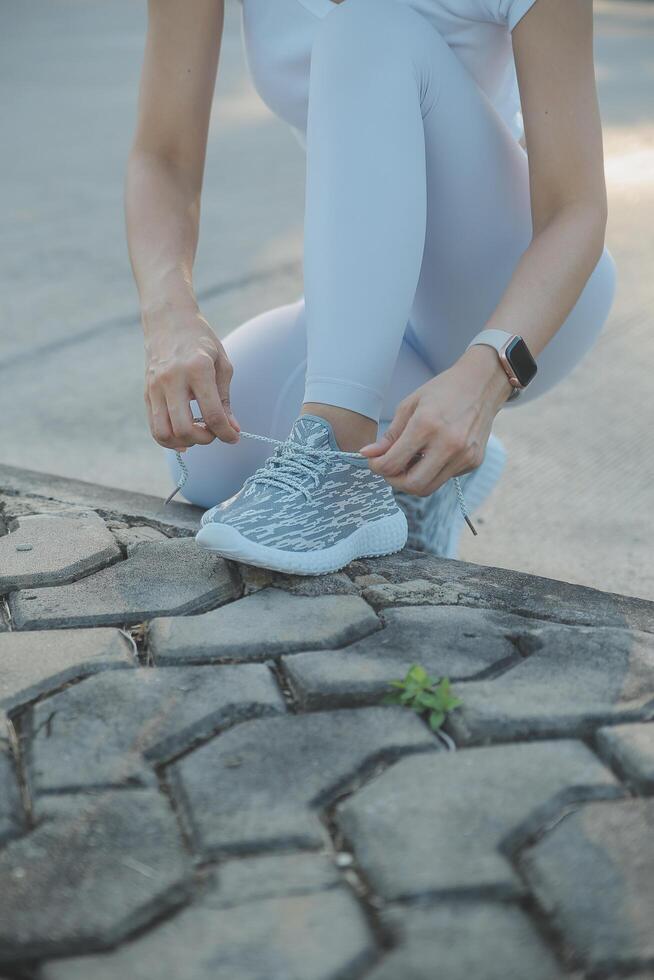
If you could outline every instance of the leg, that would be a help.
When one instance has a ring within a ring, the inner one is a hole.
[[[305,400],[315,412],[320,404],[346,409],[372,420],[372,438],[399,351],[418,280],[425,235],[426,196],[423,114],[428,112],[436,96],[436,80],[421,17],[393,0],[346,0],[329,11],[316,32],[312,47],[307,126],[307,163],[304,260],[308,354]]]
[[[269,457],[269,447],[243,439],[236,447],[217,442],[189,450],[186,455],[189,478],[182,495],[207,510],[196,538],[199,544],[226,556],[304,574],[333,570],[359,555],[385,554],[405,544],[408,524],[410,546],[443,554],[454,553],[462,522],[457,523],[456,497],[442,492],[427,514],[411,505],[426,501],[393,494],[381,478],[372,476],[366,464],[355,473],[342,457],[329,466],[317,483],[305,478],[306,502],[301,494],[279,494],[264,480],[263,493],[248,496],[257,484],[240,486]],[[306,357],[304,304],[301,300],[249,320],[225,339],[225,346],[234,365],[233,400],[245,429],[285,440],[290,428],[294,433],[303,392]],[[382,410],[382,430],[391,421],[398,403],[433,375],[409,343],[402,341]],[[490,466],[485,462],[473,475],[476,481],[468,500],[473,505],[487,494],[488,477],[497,462],[497,448]],[[294,457],[292,477],[302,479],[302,454]],[[166,449],[173,477],[178,478],[175,454]],[[306,419],[315,438],[317,420]],[[310,469],[315,472],[316,457],[309,457]],[[320,445],[326,445],[322,431]]]
[[[329,11],[316,32],[312,50],[307,125],[307,170],[305,236],[305,279],[308,356],[305,401],[347,409],[376,421],[408,319],[407,339],[435,375],[452,364],[493,311],[532,235],[527,156],[451,49],[425,16],[394,0],[346,0]],[[539,361],[539,375],[527,393],[510,407],[518,407],[555,384],[583,357],[600,332],[612,303],[615,281],[613,261],[606,249],[577,304]]]
[[[282,440],[286,438],[301,409],[306,365],[306,323],[304,299],[263,313],[244,323],[226,337],[223,342],[234,368],[231,395],[237,416],[244,430]],[[194,446],[183,455],[190,474],[181,494],[188,502],[207,508],[227,499],[238,491],[246,477],[262,464],[270,453],[270,445],[243,438],[237,445],[228,445],[217,440],[206,446]],[[407,343],[402,343],[382,410],[382,429],[391,422],[397,403],[431,376],[431,371]],[[174,452],[166,449],[165,453],[172,479],[176,482],[180,474]],[[191,402],[194,413],[199,414],[198,405]]]

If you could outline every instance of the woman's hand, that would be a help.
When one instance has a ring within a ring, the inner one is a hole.
[[[145,381],[145,400],[151,432],[157,443],[171,449],[182,451],[195,444],[208,444],[216,438],[229,443],[237,443],[240,427],[231,410],[229,391],[233,368],[222,345],[203,316],[195,308],[183,312],[165,309],[143,315],[146,360]],[[193,423],[189,402],[194,399],[198,402],[205,425]]]
[[[420,387],[400,403],[390,426],[378,441],[363,448],[360,452],[369,458],[370,470],[384,477],[393,488],[418,496],[427,496],[452,477],[466,473],[481,465],[494,418],[512,389],[495,351],[482,345],[475,345],[463,354],[453,366]],[[424,455],[410,466],[418,454]]]

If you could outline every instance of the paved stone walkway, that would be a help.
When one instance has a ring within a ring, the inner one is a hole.
[[[441,560],[411,552],[353,563],[341,573],[319,578],[288,577],[231,563],[196,550],[191,535],[200,514],[181,503],[164,509],[157,499],[0,466],[0,980],[436,980],[600,980],[612,977],[653,978],[654,963],[654,603],[503,570]],[[449,676],[463,704],[451,714],[441,739],[411,710],[381,704],[389,683],[416,662],[438,677]]]
[[[12,151],[3,153],[0,207],[3,260],[0,264],[0,412],[3,462],[166,497],[170,480],[162,449],[150,437],[143,404],[143,338],[137,313],[138,301],[125,241],[123,190],[126,161],[133,135],[148,4],[131,0],[7,0],[0,4],[0,71],[2,75],[2,141]],[[607,242],[618,267],[617,295],[607,325],[594,349],[570,377],[543,398],[498,415],[494,430],[508,448],[508,465],[500,487],[476,517],[483,534],[463,536],[461,558],[654,599],[653,524],[654,448],[649,407],[654,369],[654,105],[653,90],[654,2],[594,0],[595,52],[609,202]],[[192,275],[203,313],[221,339],[250,318],[300,298],[303,290],[303,232],[306,156],[286,124],[272,114],[256,91],[246,65],[239,0],[228,0],[207,150],[200,237]],[[243,423],[248,407],[235,395],[235,414]],[[267,0],[294,6],[298,0]]]

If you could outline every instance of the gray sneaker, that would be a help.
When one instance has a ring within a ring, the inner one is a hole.
[[[391,486],[381,477],[370,470],[367,459],[356,453],[341,452],[328,421],[314,415],[303,415],[295,421],[290,435],[246,481],[236,494],[205,512],[195,539],[199,546],[235,560],[293,574],[322,574],[338,570],[357,558],[389,554],[402,549],[407,539],[407,523],[404,513],[396,504]]]

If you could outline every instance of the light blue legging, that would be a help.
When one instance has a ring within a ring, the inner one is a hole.
[[[285,439],[305,400],[344,407],[380,421],[380,433],[389,424],[399,400],[454,363],[493,312],[532,233],[527,156],[497,112],[432,24],[409,6],[396,0],[346,0],[325,14],[307,16],[311,59],[305,138],[307,156],[304,255],[304,298],[249,319],[225,338],[224,345],[234,367],[230,400],[243,429]],[[608,317],[615,290],[615,266],[606,248],[573,310],[539,358],[539,373],[530,388],[507,409],[512,411],[556,385],[589,351]],[[268,445],[243,438],[235,447],[216,440],[208,446],[193,446],[184,456],[190,473],[182,496],[205,509],[231,496],[271,452]],[[166,450],[173,480],[179,475],[173,451]]]

